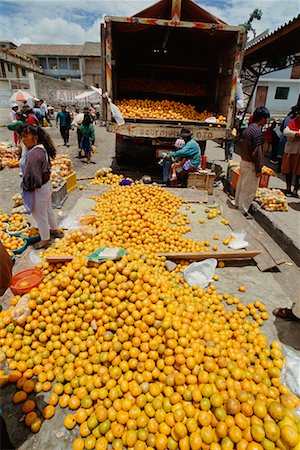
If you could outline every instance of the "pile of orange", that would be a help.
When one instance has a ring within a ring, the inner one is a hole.
[[[53,391],[41,418],[36,410],[27,410],[26,421],[33,431],[38,431],[43,418],[52,418],[57,407],[69,408],[63,424],[69,429],[77,427],[79,436],[73,443],[74,450],[85,449],[120,448],[149,449],[225,449],[252,450],[297,448],[299,423],[293,410],[300,402],[280,381],[280,373],[284,363],[280,345],[275,342],[268,346],[267,338],[261,333],[259,327],[268,317],[265,306],[258,301],[244,306],[237,297],[218,293],[212,284],[206,291],[198,287],[190,288],[180,274],[166,272],[163,259],[150,254],[144,255],[133,252],[116,262],[108,261],[96,267],[88,267],[85,258],[75,258],[71,263],[54,265],[44,264],[45,276],[42,285],[31,290],[29,303],[31,314],[21,326],[12,322],[9,309],[0,313],[0,344],[11,371],[10,380],[17,381],[18,392],[14,396],[14,403],[27,402],[26,379],[35,378],[34,389],[35,393]]]
[[[5,231],[0,230],[0,240],[6,249],[11,250],[16,250],[24,246],[25,242],[23,238],[15,236],[10,236],[4,232]]]
[[[187,251],[196,252],[209,250],[209,242],[205,241],[198,242],[185,238],[184,234],[192,229],[188,227],[189,219],[187,215],[181,213],[179,209],[182,203],[181,199],[174,196],[158,186],[146,185],[119,186],[109,190],[100,198],[96,198],[96,205],[94,209],[97,213],[96,221],[92,224],[96,235],[87,239],[82,239],[78,242],[72,238],[72,234],[65,237],[46,251],[46,255],[87,255],[100,247],[120,247],[130,250],[139,249],[148,252],[173,252]],[[82,234],[79,228],[78,233]]]
[[[124,99],[116,102],[122,114],[126,118],[149,118],[169,120],[179,120],[198,121],[202,122],[215,115],[213,113],[206,110],[199,114],[193,105],[180,102],[165,100],[160,101],[137,99]],[[217,123],[226,123],[226,117],[220,115],[216,117]]]

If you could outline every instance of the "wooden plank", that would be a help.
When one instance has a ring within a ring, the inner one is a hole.
[[[262,252],[259,250],[254,250],[250,251],[246,251],[224,252],[174,252],[158,253],[157,256],[164,256],[171,260],[181,260],[179,259],[199,261],[204,259],[213,258],[220,260],[232,260],[251,259],[255,257]]]
[[[208,192],[205,190],[200,190],[189,188],[163,188],[166,190],[171,194],[175,196],[175,197],[179,197],[186,201],[190,203],[198,203],[200,202],[207,203],[208,199]]]
[[[74,257],[73,256],[69,256],[65,255],[66,256],[50,256],[46,257],[46,261],[53,264],[58,263],[70,262],[72,261]]]
[[[277,267],[277,263],[273,258],[266,250],[262,244],[257,238],[258,234],[257,225],[254,220],[248,220],[242,215],[240,211],[232,207],[232,208],[227,204],[228,198],[223,192],[216,192],[216,195],[219,201],[225,217],[227,217],[230,222],[230,225],[233,230],[245,229],[247,233],[248,237],[251,237],[250,241],[251,243],[250,245],[262,251],[260,254],[254,257],[254,260],[258,266],[259,270],[264,271]]]

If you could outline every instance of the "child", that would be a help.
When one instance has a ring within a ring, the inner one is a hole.
[[[174,162],[171,166],[171,172],[170,181],[173,181],[177,179],[177,177],[176,173],[182,171],[182,166],[186,163],[188,163],[187,158],[176,158],[176,162]],[[179,138],[180,139],[177,139],[174,145],[176,150],[174,151],[177,151],[181,149],[185,146],[185,142],[183,139]]]
[[[89,113],[85,113],[83,121],[81,126],[80,129],[82,135],[81,144],[81,149],[83,149],[88,162],[90,164],[92,148],[95,140],[95,136],[94,127],[92,123],[92,119]]]

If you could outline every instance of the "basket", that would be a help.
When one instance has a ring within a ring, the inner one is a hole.
[[[41,282],[43,278],[43,273],[40,269],[34,268],[32,269],[27,269],[17,273],[13,276],[12,281],[10,288],[15,295],[23,295],[29,292],[33,288],[38,286]],[[29,283],[26,286],[22,287],[19,285],[23,282]]]
[[[25,237],[24,240],[25,242],[23,246],[15,250],[12,250],[12,251],[16,256],[16,254],[20,254],[26,249],[27,245],[27,240]]]
[[[194,187],[197,189],[201,190],[205,190],[207,191],[209,195],[213,194],[213,190],[215,177],[215,174],[210,172],[189,172],[188,177],[187,183],[187,187],[190,188]]]
[[[22,235],[23,232],[29,228],[29,224],[25,225],[27,226],[21,229],[23,230],[15,231],[16,232],[9,231],[9,223],[6,228],[6,232],[11,236],[18,236],[18,237]]]
[[[29,237],[23,235],[23,233],[20,237],[26,240],[27,240],[27,244],[30,245],[31,245],[40,241],[40,239],[41,239],[39,234],[35,236]]]
[[[73,190],[77,188],[77,182],[76,173],[74,170],[71,174],[66,177],[64,177],[64,179],[66,182],[67,193],[69,193],[73,191]]]

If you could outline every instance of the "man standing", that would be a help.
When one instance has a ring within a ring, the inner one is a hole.
[[[71,118],[70,113],[66,110],[66,106],[65,105],[61,105],[61,111],[58,112],[56,116],[56,126],[58,126],[58,122],[60,122],[60,132],[63,139],[64,143],[65,146],[69,147],[69,132],[71,124]]]
[[[43,116],[49,124],[51,126],[52,126],[48,113],[48,109],[47,104],[42,98],[40,101],[40,109],[43,115]]]
[[[258,177],[261,171],[263,164],[263,138],[262,127],[266,124],[270,114],[267,108],[263,107],[257,107],[253,114],[252,122],[244,132],[242,137],[241,154],[240,174],[237,186],[235,198],[235,206],[239,208],[244,214],[246,218],[251,219],[252,217],[248,212],[252,202],[255,197],[258,181]]]
[[[43,124],[43,119],[44,117],[42,111],[40,107],[40,101],[38,100],[36,100],[33,108],[32,109],[32,110],[40,125],[41,127]]]
[[[78,153],[79,151],[78,158],[82,158],[81,145],[82,136],[81,129],[80,130],[84,117],[84,113],[80,113],[79,110],[79,108],[76,108],[75,111],[76,114],[73,120],[71,125],[75,127],[76,127],[77,131]],[[84,111],[88,111],[88,108],[85,108]]]
[[[10,123],[11,122],[17,121],[16,120],[16,114],[19,108],[17,103],[13,103],[11,106],[11,110],[9,114]]]

